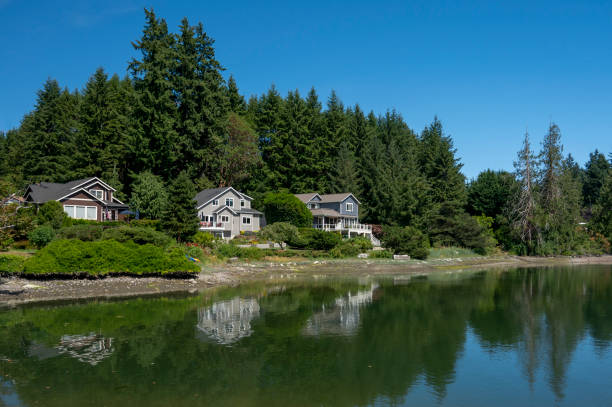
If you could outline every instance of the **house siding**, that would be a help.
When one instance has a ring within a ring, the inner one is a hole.
[[[100,221],[102,218],[102,207],[97,201],[93,200],[84,194],[81,193],[76,195],[60,201],[62,205],[62,207],[66,205],[83,206],[95,206],[97,209],[97,221]]]
[[[230,217],[230,223],[227,230],[231,230],[231,236],[239,235],[241,231],[259,231],[262,224],[261,220],[262,216],[257,214],[234,214],[228,208],[216,213],[217,222],[220,222],[220,215],[226,215]],[[238,212],[242,209],[251,209],[251,200],[244,198],[232,190],[228,190],[214,199],[219,200],[219,206],[212,206],[212,200],[204,206],[198,209],[198,216],[200,220],[204,216],[215,217],[215,211],[217,211],[225,205],[226,198],[232,198],[234,199],[232,210]],[[251,225],[242,225],[242,216],[247,216],[251,217]],[[245,206],[240,206],[241,199],[244,199]],[[226,237],[230,237],[225,234],[223,235]]]

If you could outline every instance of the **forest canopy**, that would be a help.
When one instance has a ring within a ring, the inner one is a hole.
[[[305,96],[295,89],[282,97],[273,84],[265,94],[244,98],[233,75],[225,79],[225,69],[215,55],[214,40],[200,23],[193,25],[185,17],[175,33],[153,10],[145,10],[145,23],[141,37],[132,43],[137,55],[127,65],[128,76],[110,75],[100,67],[79,90],[71,91],[49,78],[38,91],[34,109],[25,115],[19,127],[0,134],[0,196],[24,190],[27,184],[40,181],[61,182],[97,175],[118,190],[117,194],[153,218],[162,216],[167,196],[153,200],[146,194],[167,188],[180,173],[199,189],[231,185],[262,202],[266,193],[284,190],[294,193],[316,192],[323,193],[352,192],[362,201],[362,223],[414,228],[427,237],[432,245],[462,245],[485,251],[496,245],[523,254],[591,253],[610,250],[612,194],[611,158],[595,150],[584,168],[579,166],[570,154],[564,155],[560,129],[553,122],[537,152],[527,134],[518,156],[514,173],[488,170],[468,182],[461,171],[462,166],[452,139],[437,117],[420,133],[410,128],[398,112],[391,110],[379,115],[363,111],[359,105],[345,106],[334,91],[323,102],[313,87]]]

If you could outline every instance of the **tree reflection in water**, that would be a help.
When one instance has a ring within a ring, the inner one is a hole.
[[[155,406],[208,405],[227,406],[256,405],[347,406],[419,404],[482,404],[484,399],[497,405],[515,405],[518,398],[532,405],[574,405],[587,399],[590,405],[605,405],[611,395],[609,386],[597,386],[609,376],[612,359],[610,348],[612,337],[612,271],[610,266],[440,274],[409,280],[378,279],[370,281],[333,280],[286,283],[282,286],[258,284],[211,291],[194,297],[166,297],[56,306],[23,307],[0,312],[0,375],[23,405],[112,405]],[[491,364],[500,367],[495,376],[508,382],[493,382],[485,373]],[[581,382],[572,369],[577,363],[590,376]],[[467,374],[480,375],[480,382],[465,381]]]

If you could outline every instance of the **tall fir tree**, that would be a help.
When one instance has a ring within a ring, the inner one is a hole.
[[[221,71],[224,69],[215,57],[214,41],[205,31],[201,22],[195,27],[190,26],[188,20],[183,18],[175,43],[176,64],[171,77],[175,100],[178,107],[176,155],[179,165],[175,166],[173,175],[177,175],[179,171],[186,170],[192,179],[204,176],[217,182],[221,153],[228,140],[227,125],[228,97]]]
[[[239,92],[237,84],[233,75],[230,75],[227,85],[227,92],[228,106],[229,110],[239,115],[246,115],[247,111],[247,105],[244,97]]]
[[[129,69],[132,75],[135,89],[135,104],[132,118],[134,125],[131,129],[128,144],[129,148],[128,157],[134,173],[139,173],[145,170],[149,170],[161,175],[166,179],[170,177],[177,161],[176,151],[177,139],[176,125],[177,115],[177,108],[171,76],[176,67],[175,39],[168,31],[167,25],[164,19],[158,19],[153,10],[145,10],[146,21],[141,39],[132,43],[134,49],[141,53],[140,59],[133,58],[129,64]]]
[[[593,151],[595,152],[589,154],[589,161],[585,164],[584,178],[583,193],[585,204],[591,206],[598,200],[600,191],[603,185],[609,170],[612,166],[606,159],[604,155],[597,150]]]
[[[168,189],[168,202],[162,216],[161,222],[162,228],[179,242],[189,241],[195,234],[198,230],[199,225],[199,221],[196,208],[197,204],[194,198],[196,194],[195,187],[186,172],[181,172],[172,182]]]
[[[77,92],[71,93],[67,90],[61,91],[57,81],[49,79],[38,93],[37,101],[34,111],[27,115],[23,120],[20,131],[24,146],[23,151],[23,165],[24,175],[27,180],[36,182],[41,181],[66,182],[74,176],[74,170],[77,165],[75,161],[76,143],[79,132],[78,114],[80,97]]]

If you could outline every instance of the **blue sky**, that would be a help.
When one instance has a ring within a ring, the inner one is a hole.
[[[582,165],[594,149],[612,152],[612,1],[487,1],[454,2],[450,1],[351,2],[155,1],[142,2],[138,0],[76,1],[0,0],[0,131],[18,126],[23,115],[32,109],[36,92],[49,76],[71,89],[81,88],[98,66],[125,76],[128,60],[135,54],[130,42],[139,38],[144,22],[143,7],[153,7],[158,15],[165,18],[173,31],[185,15],[193,25],[202,20],[209,35],[216,39],[217,59],[235,76],[243,95],[264,93],[273,82],[282,94],[296,88],[304,94],[314,85],[323,101],[334,88],[346,105],[360,104],[363,109],[382,113],[395,107],[413,130],[419,131],[437,115],[453,138],[468,177],[476,176],[483,168],[510,169],[526,128],[538,144],[552,120],[560,126],[566,152],[571,152]]]

